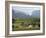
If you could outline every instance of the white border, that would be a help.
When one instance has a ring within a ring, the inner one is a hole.
[[[10,20],[10,24],[9,28],[10,26],[9,30],[9,34],[21,34],[32,33],[43,33],[43,14],[42,10],[43,12],[43,7],[39,5],[28,5],[16,4],[10,4],[9,12],[10,18],[9,22]],[[27,31],[12,31],[12,6],[16,6],[25,7],[40,7],[40,30],[33,30],[29,31],[31,30]]]

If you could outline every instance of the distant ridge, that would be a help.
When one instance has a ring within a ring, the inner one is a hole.
[[[26,14],[23,12],[16,10],[12,10],[12,18],[27,18],[36,17],[40,17],[40,10],[36,10],[32,11],[32,15],[31,16]]]
[[[40,17],[40,10],[35,10],[33,11],[31,16],[34,17]]]

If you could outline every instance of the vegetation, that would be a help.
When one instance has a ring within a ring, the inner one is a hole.
[[[35,17],[37,18],[33,17],[31,18],[18,18],[12,19],[12,29],[13,31],[17,31],[28,30],[40,30],[40,18]]]

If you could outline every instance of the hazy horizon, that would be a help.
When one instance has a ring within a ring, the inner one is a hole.
[[[15,12],[15,10],[20,11],[23,13],[24,13],[31,16],[32,15],[32,11],[36,10],[40,10],[40,8],[38,7],[25,7],[13,6],[12,8]]]

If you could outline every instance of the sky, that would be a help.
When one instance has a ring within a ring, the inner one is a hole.
[[[40,7],[23,7],[17,6],[13,6],[12,9],[15,10],[22,11],[20,12],[24,13],[28,15],[32,15],[32,12],[35,10],[40,10]]]

